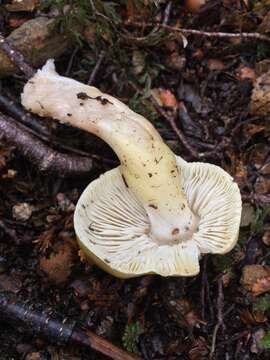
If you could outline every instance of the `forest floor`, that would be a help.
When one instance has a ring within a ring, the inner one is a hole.
[[[153,123],[169,146],[186,160],[207,162],[219,165],[229,173],[239,185],[243,201],[243,213],[238,244],[227,255],[206,255],[200,261],[201,271],[198,276],[187,278],[164,278],[152,275],[126,280],[120,280],[83,261],[79,253],[73,228],[73,214],[78,198],[87,184],[104,172],[118,165],[117,157],[104,142],[89,134],[48,121],[31,119],[23,124],[19,95],[27,79],[26,75],[14,69],[4,53],[0,54],[0,114],[11,116],[18,129],[31,134],[31,151],[26,154],[25,144],[20,142],[17,133],[0,132],[0,293],[12,297],[18,307],[28,306],[35,311],[50,310],[52,318],[56,314],[106,339],[110,342],[147,360],[270,359],[270,124],[270,43],[263,37],[270,35],[270,2],[266,0],[160,1],[126,0],[120,1],[48,0],[41,2],[34,0],[11,1],[3,0],[0,4],[0,32],[22,51],[34,67],[44,64],[47,58],[55,56],[58,73],[95,86],[116,97],[147,118]],[[44,337],[19,319],[5,320],[3,305],[0,312],[0,359],[53,360],[108,359],[104,355],[81,346],[56,344],[52,334]],[[68,162],[59,162],[46,171],[39,165],[37,151],[41,142],[47,146],[47,150],[87,159],[88,172],[62,171]],[[28,22],[35,21],[42,35],[35,37],[33,25],[27,27]],[[187,31],[178,32],[176,28],[199,30],[195,35]],[[227,33],[251,33],[256,35],[231,36]],[[23,32],[14,40],[10,34],[19,30]]]

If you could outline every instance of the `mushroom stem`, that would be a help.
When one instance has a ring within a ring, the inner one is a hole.
[[[143,205],[149,217],[152,238],[160,244],[176,243],[190,239],[197,228],[198,218],[190,209],[184,194],[181,189],[181,174],[178,173],[175,156],[164,142],[159,134],[149,121],[142,116],[134,112],[121,102],[113,97],[101,92],[96,88],[89,86],[68,78],[60,76],[56,73],[53,61],[49,60],[45,66],[25,85],[21,103],[30,111],[46,117],[50,117],[97,135],[110,145],[120,159],[120,170],[125,183]]]

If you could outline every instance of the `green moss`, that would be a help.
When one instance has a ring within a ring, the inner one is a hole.
[[[253,305],[253,310],[256,311],[264,312],[270,309],[270,294],[266,294],[264,295],[259,297]]]
[[[124,334],[122,338],[123,345],[127,351],[138,355],[140,354],[138,348],[138,342],[139,336],[143,333],[143,329],[138,321],[136,322],[131,324],[127,324],[125,330],[124,329]]]
[[[270,214],[270,205],[268,204],[265,205],[260,207],[257,207],[256,211],[251,223],[251,233],[260,235],[261,234],[263,233],[264,229],[264,224],[266,219]]]
[[[270,332],[269,332],[262,338],[261,343],[261,344],[265,350],[269,350],[270,348]]]

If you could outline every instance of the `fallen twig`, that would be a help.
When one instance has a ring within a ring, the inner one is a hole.
[[[211,349],[210,354],[210,358],[212,358],[215,352],[216,344],[216,340],[218,331],[220,327],[224,330],[223,313],[224,299],[223,288],[223,284],[222,279],[221,277],[218,281],[218,289],[217,308],[217,324],[216,324],[213,332]]]
[[[38,139],[26,131],[11,118],[0,113],[0,130],[6,139],[8,141],[15,145],[21,153],[43,172],[51,172],[56,173],[61,177],[71,176],[85,174],[92,170],[92,159],[72,155],[62,154],[50,148]]]
[[[259,203],[266,204],[270,204],[270,195],[266,194],[267,195],[262,195],[254,193],[249,193],[251,194],[242,194],[242,200],[252,203]]]
[[[65,74],[65,76],[69,76],[73,63],[74,59],[80,48],[78,45],[73,51],[70,57],[67,68]]]
[[[88,85],[92,85],[94,82],[97,74],[99,70],[105,56],[105,52],[101,52],[95,65],[92,72],[91,73],[89,79],[87,83]]]
[[[157,110],[168,122],[172,128],[182,144],[190,153],[196,160],[198,158],[198,154],[196,150],[190,145],[185,136],[182,132],[177,126],[175,121],[175,117],[174,115],[170,115],[157,104],[156,100],[152,97],[152,99],[153,103]]]
[[[172,0],[171,2],[170,0],[166,6],[164,13],[164,15],[163,24],[165,25],[169,22],[172,6]]]
[[[270,37],[264,35],[257,32],[251,33],[244,32],[240,33],[217,32],[211,32],[199,30],[192,29],[180,28],[175,26],[171,26],[163,23],[147,22],[143,22],[133,21],[129,19],[125,24],[130,26],[142,28],[153,27],[158,27],[166,30],[175,32],[179,32],[185,35],[195,35],[203,37],[226,38],[237,38],[248,39],[259,40],[267,42],[270,42]]]
[[[202,310],[201,312],[202,320],[205,320],[205,310],[207,307],[209,318],[210,316],[210,322],[213,322],[214,318],[214,312],[211,299],[210,292],[209,283],[207,275],[207,266],[208,256],[204,254],[203,260],[202,273],[202,277],[201,282],[202,280],[201,291],[201,304]]]
[[[24,301],[25,302],[19,301],[12,293],[0,293],[0,317],[13,325],[17,329],[22,327],[24,331],[35,334],[37,333],[42,335],[47,338],[50,342],[66,344],[77,344],[97,351],[115,360],[140,360],[140,358],[127,352],[112,344],[108,341],[88,330],[84,330],[76,325],[76,321],[66,318],[62,318],[52,313],[52,309],[34,310],[34,305]]]
[[[28,112],[18,106],[16,102],[8,97],[3,95],[0,92],[0,107],[3,111],[7,112],[7,114],[19,120],[24,124],[44,135],[48,136],[50,133],[45,123],[39,121],[33,116]]]
[[[0,34],[0,49],[4,51],[5,53],[14,64],[18,66],[18,67],[25,75],[28,79],[29,79],[34,76],[35,72],[34,68],[27,62],[21,52],[17,51],[1,33]]]

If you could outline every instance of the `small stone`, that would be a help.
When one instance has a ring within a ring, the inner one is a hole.
[[[31,217],[33,209],[33,206],[27,203],[19,203],[15,205],[14,205],[12,209],[12,213],[13,217],[14,218],[19,221],[26,221]]]
[[[172,69],[180,71],[184,69],[186,65],[186,58],[185,56],[180,54],[176,51],[173,51],[166,60],[166,65]]]
[[[251,98],[250,107],[250,111],[252,115],[265,116],[270,114],[270,71],[267,71],[269,72],[263,74],[259,77],[258,77],[254,83],[254,85]]]
[[[2,175],[2,178],[5,179],[12,179],[17,175],[17,171],[12,169],[8,169],[6,173]]]
[[[225,69],[225,65],[224,64],[221,60],[217,59],[213,59],[215,58],[212,59],[208,59],[207,64],[207,65],[209,69],[209,70],[216,71],[221,71]]]
[[[249,226],[254,218],[254,208],[249,204],[245,204],[247,203],[243,204],[242,214],[241,218],[241,222],[240,226],[242,227],[246,227]]]

